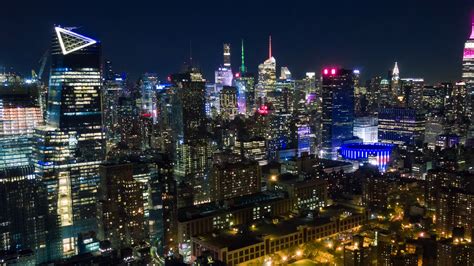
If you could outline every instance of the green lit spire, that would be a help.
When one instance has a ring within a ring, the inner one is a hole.
[[[241,73],[245,73],[246,71],[245,65],[244,52],[244,42],[242,38],[241,45]]]

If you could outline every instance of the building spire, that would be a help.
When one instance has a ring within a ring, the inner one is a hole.
[[[474,9],[471,13],[471,32],[470,39],[474,39]]]
[[[246,72],[245,66],[244,51],[244,41],[242,38],[241,43],[241,72],[244,73]]]
[[[272,43],[271,34],[269,37],[269,59],[272,58]]]

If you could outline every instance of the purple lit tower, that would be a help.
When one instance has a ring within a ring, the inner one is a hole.
[[[471,34],[468,40],[466,41],[463,54],[462,80],[465,84],[469,96],[470,94],[470,99],[466,107],[468,116],[470,117],[471,123],[468,135],[469,140],[470,139],[474,138],[474,117],[473,113],[474,107],[474,12],[472,18],[472,23],[471,21],[472,27]]]

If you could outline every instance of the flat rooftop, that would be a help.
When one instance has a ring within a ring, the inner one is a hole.
[[[258,203],[265,202],[270,202],[283,199],[287,197],[287,193],[280,191],[265,191],[257,193],[234,198],[229,199],[217,202],[212,202],[199,205],[195,206],[186,207],[178,209],[178,221],[183,222],[200,218],[208,217],[209,216],[240,209],[246,208]]]

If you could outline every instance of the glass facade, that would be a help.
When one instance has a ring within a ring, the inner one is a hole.
[[[329,159],[337,159],[337,150],[342,144],[344,140],[350,140],[353,136],[354,106],[354,90],[353,71],[349,70],[332,68],[331,69],[325,68],[322,74],[322,142],[322,157]]]
[[[51,68],[49,85],[46,125],[37,129],[35,135],[35,170],[37,175],[46,184],[48,193],[48,201],[51,222],[57,224],[58,230],[49,231],[50,259],[78,254],[77,237],[81,232],[96,231],[97,226],[96,217],[96,196],[99,179],[98,168],[104,156],[104,135],[102,127],[102,112],[101,93],[102,85],[100,44],[91,39],[65,29],[56,27],[56,33],[53,37],[51,53]],[[58,241],[61,248],[56,249]]]

